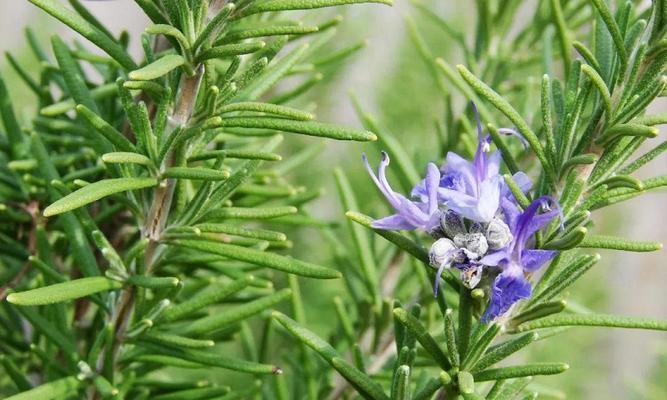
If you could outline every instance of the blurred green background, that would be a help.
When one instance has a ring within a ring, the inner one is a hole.
[[[419,167],[429,161],[440,163],[445,154],[438,154],[437,135],[433,121],[443,113],[442,96],[409,37],[405,18],[411,18],[435,54],[453,65],[464,61],[452,42],[411,6],[407,0],[397,0],[394,7],[363,6],[334,10],[345,17],[336,43],[353,43],[368,40],[368,45],[338,68],[325,71],[325,79],[308,95],[298,101],[304,105],[317,104],[315,111],[321,120],[356,126],[360,126],[349,97],[351,90],[357,95],[365,108],[374,114],[384,127],[393,133],[407,149]],[[560,389],[573,399],[667,399],[667,336],[657,332],[579,328],[570,330],[557,340],[542,341],[522,356],[535,361],[566,361],[572,368],[563,375],[541,378],[537,383]],[[581,305],[603,312],[667,319],[667,264],[664,250],[652,254],[603,252],[603,261],[572,288],[571,298]],[[343,222],[344,218],[333,183],[332,169],[340,165],[353,183],[363,212],[377,216],[387,211],[367,176],[360,159],[361,152],[367,151],[372,161],[378,159],[376,146],[329,142],[308,169],[294,172],[294,182],[301,185],[324,188],[327,193],[309,209],[312,213],[326,220]],[[652,193],[605,210],[595,216],[598,232],[667,242],[667,219],[664,207],[667,196],[663,193]],[[25,43],[23,28],[29,25],[46,41],[52,33],[74,39],[73,34],[24,0],[0,1],[0,49],[11,52],[21,60],[32,61],[22,50]],[[137,34],[143,31],[147,21],[131,0],[88,2],[89,8],[116,33],[125,28],[132,34],[132,51],[138,55]],[[331,296],[345,293],[335,284],[303,280],[302,284],[311,328],[318,333],[327,333],[327,320],[333,312]],[[432,10],[471,38],[476,14],[473,1],[430,0],[429,4]],[[306,229],[293,233],[294,253],[303,258],[331,265],[331,252],[326,241],[313,230]],[[11,88],[12,97],[23,120],[27,122],[34,111],[31,95],[4,61],[2,71]],[[667,168],[667,157],[663,156],[640,171],[641,178],[663,174]],[[281,150],[285,155],[311,142],[290,138]],[[529,16],[537,1],[524,1],[522,14]],[[452,88],[459,111],[466,100]],[[667,110],[667,102],[663,100],[653,108],[662,111]],[[527,20],[514,23],[531,23]]]

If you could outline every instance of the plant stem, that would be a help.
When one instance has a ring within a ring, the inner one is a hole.
[[[153,200],[143,227],[143,235],[149,240],[144,253],[144,259],[145,275],[149,274],[152,268],[161,237],[167,222],[176,183],[175,179],[168,179],[159,185],[155,190]],[[204,65],[200,65],[192,76],[183,76],[180,85],[177,102],[174,111],[168,120],[168,134],[172,134],[179,127],[186,126],[192,115],[204,70]],[[116,363],[117,356],[123,341],[123,336],[131,320],[135,297],[134,287],[130,286],[123,292],[116,308],[117,311],[112,319],[112,323],[115,327],[115,340],[112,355],[112,362]],[[161,170],[165,170],[173,165],[175,157],[173,148],[164,160]]]

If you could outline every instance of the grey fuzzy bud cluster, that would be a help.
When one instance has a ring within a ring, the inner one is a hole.
[[[499,218],[496,217],[489,223],[486,229],[485,236],[490,249],[495,250],[502,248],[508,245],[512,240],[513,236],[508,225],[503,221]]]
[[[465,219],[457,213],[451,210],[447,210],[442,213],[440,221],[440,228],[433,234],[437,239],[430,248],[429,255],[430,265],[435,268],[448,268],[454,265],[461,270],[461,280],[464,286],[471,289],[478,285],[484,272],[484,265],[477,262],[491,250],[498,250],[506,246],[512,241],[513,237],[509,227],[501,218],[495,217],[489,223],[471,222],[467,225]]]

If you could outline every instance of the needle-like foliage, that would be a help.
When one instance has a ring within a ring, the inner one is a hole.
[[[296,186],[270,165],[281,160],[280,144],[296,135],[314,136],[319,140],[375,141],[375,133],[317,121],[310,112],[283,105],[303,93],[277,85],[288,76],[300,86],[318,77],[318,50],[331,45],[339,18],[332,22],[308,11],[301,22],[293,11],[387,1],[339,0],[135,1],[153,22],[140,37],[143,53],[139,59],[129,55],[127,33],[115,36],[80,1],[34,0],[33,4],[71,28],[91,43],[67,42],[53,35],[48,51],[28,29],[26,38],[41,67],[35,78],[13,57],[7,59],[35,93],[38,113],[32,120],[22,121],[4,82],[0,77],[0,112],[3,124],[0,195],[2,202],[0,348],[4,368],[15,385],[11,399],[117,398],[140,399],[250,398],[273,383],[263,376],[283,373],[265,347],[258,351],[246,320],[289,301],[295,289],[274,289],[281,275],[333,280],[342,276],[337,270],[284,254],[293,244],[272,219],[304,216],[302,208],[317,196],[304,197],[305,188]],[[230,386],[206,382],[211,369],[237,371],[250,376],[230,392]],[[194,370],[194,375],[161,377],[171,366]],[[235,343],[254,350],[241,355],[222,348]]]
[[[610,236],[593,223],[592,215],[601,209],[667,186],[666,175],[641,180],[635,172],[667,150],[664,140],[653,143],[667,117],[647,110],[667,90],[667,0],[650,3],[594,0],[476,1],[476,25],[460,30],[425,0],[412,0],[404,27],[422,69],[409,71],[427,78],[439,110],[427,155],[412,151],[410,132],[398,132],[365,109],[366,105],[351,96],[363,130],[319,121],[311,107],[294,108],[301,96],[322,81],[331,79],[340,62],[364,47],[362,42],[336,43],[338,17],[331,19],[313,10],[367,3],[391,4],[391,0],[134,0],[152,22],[138,39],[112,33],[78,0],[28,0],[91,43],[68,42],[55,35],[46,47],[27,29],[27,44],[39,64],[37,77],[11,54],[6,60],[33,94],[38,114],[27,120],[0,76],[0,169],[0,371],[0,393],[11,399],[368,399],[383,400],[560,398],[561,392],[531,381],[567,372],[569,360],[511,358],[540,340],[557,340],[567,328],[600,327],[667,331],[667,322],[658,319],[597,313],[578,304],[572,286],[601,260],[595,249],[641,252],[661,250],[661,243]],[[332,140],[367,142],[367,154],[331,173],[343,211],[337,224],[319,220],[306,209],[323,191],[296,185],[288,175],[297,170],[314,173],[321,142]],[[431,49],[433,39],[417,21],[425,21],[456,49],[459,58]],[[281,152],[281,142],[293,143],[298,135],[307,145],[299,152]],[[142,57],[129,55],[129,40],[141,41]],[[387,200],[392,210],[372,206],[374,197]],[[404,102],[414,102],[415,93],[402,94]],[[325,292],[311,282],[332,283]],[[293,227],[310,229],[305,237]]]

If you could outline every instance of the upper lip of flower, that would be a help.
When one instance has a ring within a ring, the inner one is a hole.
[[[382,159],[379,167],[377,176],[373,171],[365,154],[361,155],[367,170],[376,185],[396,211],[394,215],[373,222],[375,227],[386,229],[413,229],[418,228],[429,230],[438,212],[438,202],[437,191],[440,179],[440,172],[434,164],[429,163],[427,167],[426,177],[424,181],[425,185],[425,201],[413,201],[394,191],[391,187],[386,176],[386,169],[390,162],[390,158],[386,152],[382,152]]]

